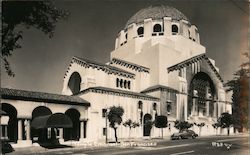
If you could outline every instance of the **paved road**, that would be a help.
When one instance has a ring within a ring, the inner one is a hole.
[[[132,155],[140,155],[145,154],[152,155],[180,155],[184,154],[191,155],[244,155],[250,155],[250,145],[248,137],[238,136],[229,136],[231,137],[223,136],[218,136],[216,137],[206,137],[194,139],[174,140],[175,141],[163,140],[151,140],[140,142],[134,143],[130,143],[130,144],[134,146],[127,146],[129,143],[124,144],[120,146],[115,146],[102,148],[86,149],[82,148],[62,149],[40,153],[35,154],[50,154],[59,155],[63,154],[86,155],[123,155],[127,154]],[[231,146],[230,149],[227,149],[226,145],[227,146]],[[150,146],[144,146],[148,144]],[[136,147],[135,145],[140,145]]]

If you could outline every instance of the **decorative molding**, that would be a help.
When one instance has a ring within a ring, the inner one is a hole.
[[[140,99],[154,101],[160,101],[160,99],[152,96],[140,93],[133,92],[129,91],[114,89],[105,87],[91,87],[89,88],[88,88],[80,92],[78,95],[82,94],[86,94],[90,92],[102,94],[107,94],[111,95],[127,97]]]
[[[108,74],[112,74],[125,77],[128,78],[135,79],[135,74],[129,72],[116,67],[104,64],[97,62],[92,61],[85,59],[74,57],[73,57],[71,61],[70,65],[74,63],[75,63],[81,66],[86,68],[90,68],[90,67],[94,69],[100,70]],[[70,68],[69,66],[68,69],[65,74],[64,79],[67,75],[68,71]]]
[[[114,58],[113,57],[110,63],[111,64],[117,64],[121,66],[125,66],[127,68],[140,72],[144,72],[149,73],[149,71],[150,69],[146,67],[139,65],[126,61],[120,59]]]
[[[215,74],[218,79],[223,83],[223,79],[222,78],[214,66],[209,59],[205,54],[201,54],[199,55],[198,55],[186,60],[172,66],[167,68],[168,72],[168,73],[175,70],[179,70],[180,69],[188,66],[192,64],[202,60],[203,58],[206,61]]]

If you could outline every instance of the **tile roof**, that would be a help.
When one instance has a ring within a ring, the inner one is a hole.
[[[149,73],[149,69],[150,70],[148,67],[144,67],[144,66],[133,63],[123,60],[115,58],[112,58],[111,63],[112,65],[112,63],[119,64],[123,66],[125,66],[132,69],[137,71],[142,72],[142,71],[145,72]]]
[[[146,93],[158,90],[168,90],[176,92],[178,92],[178,90],[172,88],[167,86],[161,85],[156,85],[152,86],[148,88],[144,89],[146,90],[141,91],[141,93]]]
[[[170,17],[174,20],[184,20],[189,21],[187,17],[181,12],[175,8],[170,6],[167,6],[162,5],[158,6],[150,6],[146,8],[144,8],[140,10],[129,19],[125,26],[125,29],[129,25],[133,23],[139,23],[144,21],[144,19],[152,18],[153,19],[163,19],[165,17]]]
[[[131,78],[135,78],[135,74],[124,70],[110,65],[105,64],[91,60],[84,59],[84,58],[73,57],[71,62],[75,62],[80,65],[85,67],[89,67],[96,68],[99,70],[99,69],[105,71],[103,72],[107,72],[109,74],[118,74],[118,75],[127,77]]]
[[[134,98],[145,98],[143,99],[158,101],[159,99],[159,98],[151,96],[146,94],[140,93],[129,91],[116,89],[104,87],[91,87],[89,88],[88,88],[80,92],[78,95],[83,94],[90,92],[105,93],[103,92],[109,93],[120,96],[126,96]]]
[[[6,99],[13,99],[29,101],[45,102],[52,103],[70,104],[77,105],[90,106],[90,103],[87,101],[77,96],[71,96],[56,94],[40,92],[29,91],[23,90],[14,89],[4,88],[0,88],[1,98]]]

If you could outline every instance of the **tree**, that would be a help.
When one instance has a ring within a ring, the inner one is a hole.
[[[219,123],[216,123],[212,124],[213,128],[216,129],[216,134],[217,136],[217,131],[220,126],[220,124]]]
[[[23,38],[23,33],[22,29],[27,28],[33,27],[43,32],[49,36],[50,39],[53,36],[56,24],[59,20],[64,19],[70,14],[65,10],[60,10],[56,8],[54,2],[47,0],[41,1],[3,1],[2,4],[2,52],[1,59],[3,60],[5,69],[9,76],[14,76],[14,72],[11,69],[8,59],[12,54],[15,49],[22,48],[18,41]]]
[[[163,137],[163,128],[166,128],[168,124],[168,121],[166,116],[156,116],[155,119],[155,127],[160,128],[161,128],[162,134],[162,139]]]
[[[227,113],[222,113],[220,117],[218,118],[218,122],[220,125],[220,127],[225,128],[227,128],[228,134],[229,136],[229,131],[231,126],[234,124],[234,120],[232,115],[226,112]]]
[[[110,123],[111,124],[109,124],[112,129],[113,127],[115,134],[115,138],[117,144],[118,141],[117,135],[117,131],[118,125],[120,125],[122,121],[122,116],[124,113],[124,109],[122,107],[118,106],[119,107],[113,106],[110,108],[110,112],[109,110],[107,117],[108,115],[108,119]]]
[[[204,128],[205,124],[206,123],[194,123],[194,126],[195,124],[198,128],[199,126],[199,137],[201,134],[201,130],[203,126]]]
[[[226,90],[227,92],[232,91],[232,103],[233,101],[232,108],[232,114],[235,119],[235,122],[234,127],[238,129],[239,129],[240,132],[244,131],[244,130],[249,128],[249,92],[250,90],[249,90],[250,66],[250,57],[247,52],[242,54],[247,58],[247,61],[241,64],[240,69],[234,73],[234,78],[226,83],[225,85],[227,88]]]
[[[188,129],[194,125],[186,121],[179,121],[177,120],[173,123],[175,123],[174,127],[178,129],[180,131],[185,130],[183,129]]]
[[[135,128],[140,126],[139,123],[135,122],[134,122],[130,119],[127,120],[127,121],[122,124],[126,127],[129,127],[129,140],[130,138],[130,133],[132,128]]]

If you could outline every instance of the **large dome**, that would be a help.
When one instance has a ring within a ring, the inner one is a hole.
[[[187,17],[181,12],[178,10],[174,8],[169,6],[165,6],[161,5],[162,6],[152,6],[142,9],[139,11],[128,20],[125,27],[133,23],[139,23],[144,21],[144,19],[152,18],[153,19],[162,19],[164,17],[172,17],[173,20],[186,20],[188,21]]]

